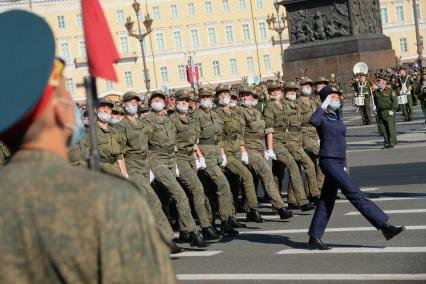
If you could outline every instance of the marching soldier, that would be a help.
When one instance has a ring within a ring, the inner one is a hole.
[[[406,121],[412,121],[413,119],[413,100],[411,95],[411,91],[413,82],[411,77],[410,76],[406,74],[406,69],[404,66],[400,66],[398,70],[399,76],[397,80],[397,87],[398,95],[401,99],[402,98],[403,103],[399,105],[405,120]]]
[[[418,99],[420,102],[423,113],[425,117],[425,124],[426,122],[426,67],[423,67],[421,80],[420,81],[417,88],[416,92]]]
[[[123,107],[116,105],[115,104],[112,110],[111,117],[109,123],[111,126],[115,126],[120,123],[123,118],[125,114]]]
[[[372,121],[371,107],[372,101],[371,89],[372,87],[368,81],[367,80],[366,75],[368,75],[361,72],[356,74],[355,75],[359,78],[354,83],[353,87],[355,91],[355,97],[360,98],[361,102],[360,105],[357,105],[361,113],[363,124],[364,125],[370,125]]]
[[[397,96],[394,90],[390,87],[386,85],[389,78],[382,72],[378,72],[380,73],[376,73],[377,87],[373,93],[375,102],[378,120],[377,119],[379,131],[383,135],[384,139],[384,144],[383,149],[393,148],[397,142],[396,132],[395,115],[396,110],[398,106]]]

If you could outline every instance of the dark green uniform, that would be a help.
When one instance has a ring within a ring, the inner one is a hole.
[[[385,89],[381,90],[376,89],[373,93],[375,102],[378,120],[377,119],[379,131],[383,135],[384,139],[384,148],[394,147],[397,142],[396,132],[395,115],[396,110],[398,106],[397,96],[393,89],[386,87]]]
[[[353,87],[356,93],[356,96],[360,97],[364,97],[364,105],[362,106],[358,106],[359,110],[360,110],[363,122],[364,125],[368,125],[371,124],[372,120],[372,116],[371,109],[372,101],[371,88],[370,84],[366,81],[364,83],[360,82],[355,82]]]
[[[426,80],[421,82],[420,82],[417,87],[416,92],[417,97],[420,102],[421,107],[424,115],[425,117],[425,124],[426,122]]]
[[[4,166],[5,165],[7,161],[10,156],[10,152],[6,145],[0,141],[0,167]]]

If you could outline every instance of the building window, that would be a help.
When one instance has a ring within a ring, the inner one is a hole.
[[[71,59],[71,55],[70,51],[69,44],[68,42],[61,42],[60,44],[61,54],[61,58],[67,62],[68,64]]]
[[[242,12],[246,11],[246,1],[244,0],[239,0],[240,9]]]
[[[191,16],[195,16],[195,10],[194,3],[188,3],[188,15]]]
[[[170,7],[171,14],[172,18],[177,18],[178,16],[177,6],[174,4],[173,3]]]
[[[225,26],[225,32],[226,42],[229,44],[233,43],[234,39],[232,26]]]
[[[81,14],[77,14],[76,17],[76,23],[77,27],[81,28],[83,25],[82,16]]]
[[[247,64],[248,72],[249,74],[253,74],[255,72],[254,69],[254,61],[253,57],[247,57]]]
[[[178,69],[179,77],[180,81],[185,81],[187,80],[186,71],[186,66],[184,65],[178,65]]]
[[[132,72],[130,71],[125,71],[124,76],[125,74],[125,77],[126,87],[130,88],[134,86],[133,85]]]
[[[212,5],[211,1],[206,1],[205,4],[205,14],[208,15],[212,15]]]
[[[221,74],[219,61],[213,61],[213,72],[214,76],[220,76],[220,74]]]
[[[404,10],[402,5],[398,5],[400,6],[396,6],[396,14],[397,22],[404,22],[405,18],[404,17]]]
[[[57,20],[58,28],[61,29],[65,29],[65,20],[64,16],[57,16]]]
[[[234,75],[238,75],[237,60],[235,59],[230,59],[230,66],[231,74]]]
[[[74,86],[73,79],[71,78],[66,78],[66,88],[67,90],[71,95],[74,94]]]
[[[181,33],[180,31],[174,31],[173,33],[174,45],[176,49],[181,49],[183,47]]]
[[[263,0],[256,0],[256,9],[261,10],[259,9],[263,9],[264,5]]]
[[[168,78],[168,72],[167,67],[161,67],[160,70],[161,75],[161,79],[162,83],[168,83],[169,79]]]
[[[267,31],[267,27],[265,22],[260,22],[259,25],[260,37],[262,41],[268,40],[267,39],[268,36]]]
[[[246,41],[250,40],[250,35],[249,24],[247,23],[243,24],[242,25],[242,30],[243,36],[243,40]]]
[[[192,45],[194,48],[198,48],[200,46],[199,35],[198,30],[196,29],[192,29],[191,32],[191,37]]]
[[[122,54],[129,53],[128,36],[120,36],[119,40],[120,44],[120,50]]]
[[[401,53],[408,53],[408,45],[407,40],[404,36],[403,38],[400,38],[400,45]]]
[[[116,19],[118,24],[124,24],[125,22],[124,11],[122,10],[118,10],[117,9],[116,14],[117,19]]]
[[[263,58],[264,63],[264,67],[265,71],[270,72],[272,68],[271,69],[271,65],[270,56],[268,55],[264,55]]]
[[[196,65],[198,66],[198,70],[199,76],[200,78],[204,77],[203,68],[203,67],[202,63],[197,63]]]
[[[86,56],[86,47],[85,42],[84,40],[80,40],[79,43],[79,56],[83,58],[87,57]]]
[[[112,90],[113,89],[113,85],[112,81],[108,80],[105,81],[106,90]]]
[[[223,11],[225,12],[229,12],[230,10],[229,4],[229,0],[222,0],[223,7]]]
[[[156,20],[160,19],[160,10],[158,6],[154,6],[152,9],[153,13],[153,18]]]
[[[417,17],[420,21],[421,19],[421,11],[420,7],[419,0],[417,0],[416,4],[415,2],[415,8],[417,13]]]
[[[380,8],[381,15],[381,19],[383,24],[388,24],[388,17],[387,8],[385,7],[381,7],[383,8]]]
[[[215,45],[217,44],[215,28],[213,27],[209,27],[208,30],[208,39],[209,45]]]
[[[163,33],[157,33],[156,36],[156,42],[157,50],[160,51],[164,51],[165,47],[164,41],[164,37]]]

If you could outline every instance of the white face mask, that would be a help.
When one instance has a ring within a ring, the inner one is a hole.
[[[258,100],[257,99],[253,99],[252,104],[252,106],[256,106],[258,104]]]
[[[301,93],[306,96],[310,96],[312,93],[312,88],[310,87],[302,87]]]
[[[238,105],[234,102],[230,102],[229,106],[232,108],[236,107]]]
[[[225,98],[219,100],[219,104],[222,106],[225,106],[229,104],[230,103],[230,99],[229,97],[225,97]]]
[[[297,100],[296,99],[296,94],[286,94],[286,98],[291,101]]]
[[[128,114],[133,115],[137,114],[138,107],[137,106],[129,105],[125,107],[125,111],[126,110]]]
[[[106,113],[102,112],[99,112],[98,111],[97,116],[100,121],[105,123],[110,121],[111,119],[111,114]]]
[[[155,112],[159,112],[163,110],[164,108],[164,103],[162,102],[152,102],[151,105],[152,110]]]
[[[211,101],[207,99],[202,99],[201,98],[200,103],[201,108],[206,109],[211,109],[213,105]]]
[[[251,101],[245,100],[241,100],[240,103],[242,106],[247,107],[251,107],[252,105],[252,101],[250,100]]]
[[[177,103],[176,108],[179,112],[186,113],[188,112],[189,106],[186,106],[178,104]]]
[[[121,122],[122,120],[122,118],[110,118],[112,119],[108,122],[112,125],[115,125]]]

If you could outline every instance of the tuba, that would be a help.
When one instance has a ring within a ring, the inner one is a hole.
[[[355,64],[353,68],[353,74],[356,75],[362,75],[360,74],[367,75],[368,73],[368,67],[366,63],[362,62],[359,62]]]

